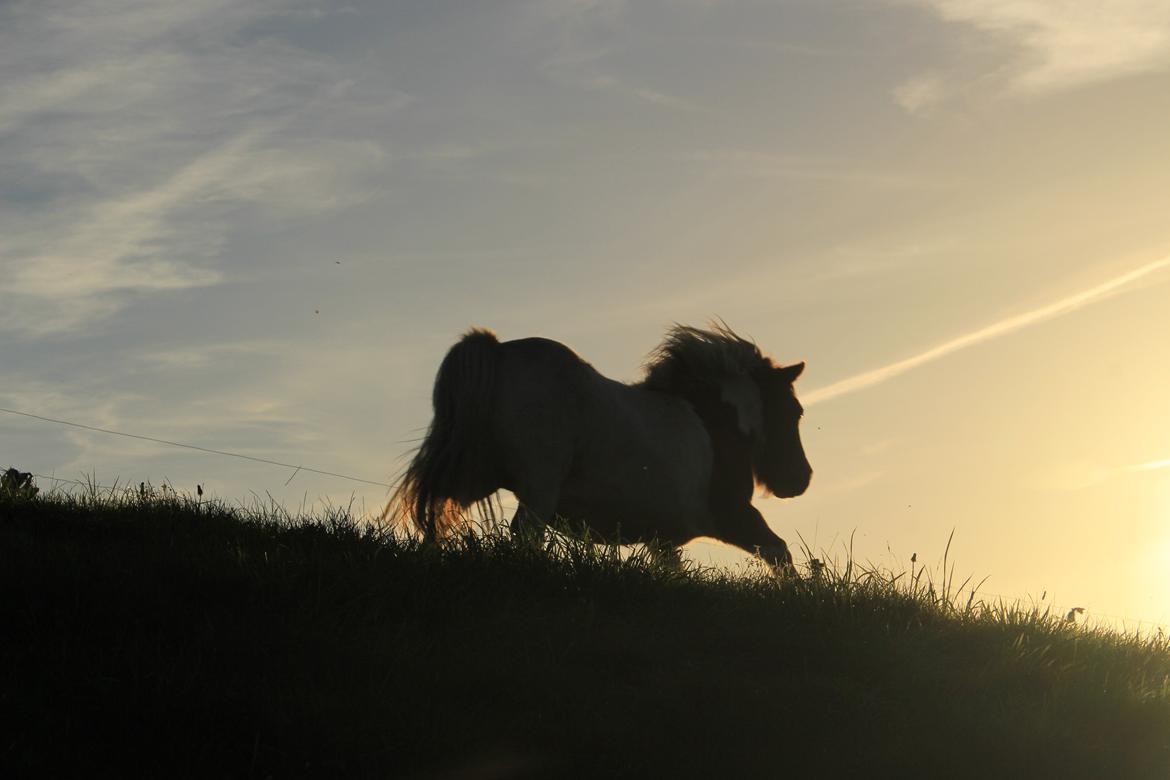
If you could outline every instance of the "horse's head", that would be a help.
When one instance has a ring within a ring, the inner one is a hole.
[[[803,409],[795,397],[793,383],[805,368],[803,363],[779,367],[763,354],[754,343],[738,336],[720,321],[707,330],[679,325],[674,327],[648,361],[645,387],[679,395],[691,402],[706,424],[736,425],[750,449],[755,480],[780,498],[801,495],[808,487],[812,472],[801,443],[798,428]]]
[[[799,433],[799,423],[804,410],[796,397],[793,385],[804,369],[804,362],[784,367],[771,365],[757,369],[752,377],[759,392],[760,412],[757,429],[754,433],[753,466],[757,480],[776,496],[786,498],[803,494],[810,483],[812,470],[804,451]]]

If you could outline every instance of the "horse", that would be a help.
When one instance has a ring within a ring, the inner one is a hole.
[[[467,521],[467,510],[505,488],[516,496],[519,506],[510,524],[512,533],[541,535],[556,517],[601,542],[651,544],[668,551],[699,537],[710,537],[755,554],[775,571],[790,571],[793,559],[786,543],[772,531],[751,501],[758,485],[782,499],[804,494],[813,474],[798,432],[803,410],[792,387],[805,363],[780,366],[721,322],[705,330],[676,324],[646,361],[642,381],[627,384],[605,377],[563,343],[536,337],[501,342],[490,330],[473,327],[451,348],[442,361],[433,388],[434,419],[394,493],[385,513],[412,524],[428,540],[444,537]]]

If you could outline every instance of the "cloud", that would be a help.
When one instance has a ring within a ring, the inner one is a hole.
[[[947,21],[967,24],[987,33],[1007,40],[1022,51],[1022,58],[1010,69],[1009,88],[1017,94],[1031,94],[1071,88],[1139,73],[1170,68],[1170,5],[1162,0],[972,0],[897,0],[929,8]],[[932,91],[928,82],[919,82],[917,91],[912,81],[899,90],[912,106]]]
[[[843,158],[814,157],[806,155],[794,155],[776,154],[748,149],[724,148],[691,152],[680,156],[683,162],[701,167],[705,172],[716,175],[757,179],[772,179],[832,182],[881,189],[910,190],[933,190],[945,187],[937,181],[929,181],[900,173],[861,167],[854,161]]]
[[[635,99],[661,107],[686,111],[699,111],[701,107],[689,100],[663,92],[634,84],[610,75],[596,75],[582,80],[580,85],[590,89],[600,91],[606,91]]]
[[[1163,459],[1134,465],[1123,469],[1126,471],[1152,471],[1170,468],[1170,459]]]
[[[133,356],[134,361],[140,364],[141,369],[157,372],[204,370],[217,364],[234,363],[241,358],[253,359],[257,356],[270,355],[281,351],[281,344],[257,341],[240,341],[230,343],[208,344],[142,352]]]
[[[540,24],[550,20],[581,25],[594,24],[599,21],[609,23],[616,21],[624,15],[628,8],[628,0],[534,0],[526,9],[527,14]]]
[[[946,89],[943,79],[939,75],[931,73],[918,76],[905,82],[894,90],[894,97],[896,102],[909,113],[916,114],[925,113],[945,97]]]
[[[956,352],[1069,313],[1119,292],[1134,282],[1170,267],[1170,256],[1140,266],[1104,282],[1046,305],[1002,320],[951,339],[918,354],[801,394],[802,403],[806,406],[834,399],[883,383],[904,373],[948,356]]]
[[[222,253],[236,227],[260,219],[285,219],[342,208],[376,193],[372,177],[390,158],[377,141],[352,129],[341,132],[330,126],[339,113],[361,118],[366,129],[409,103],[408,97],[270,32],[253,32],[276,26],[300,8],[299,2],[203,0],[106,0],[100,3],[52,2],[0,7],[0,146],[4,151],[0,174],[0,329],[32,336],[76,332],[118,311],[139,296],[211,286],[229,278]]]
[[[1104,466],[1084,459],[1054,464],[1040,470],[1034,476],[1034,483],[1042,489],[1062,492],[1082,490],[1099,486],[1110,480],[1129,474],[1157,471],[1170,468],[1170,459],[1166,459],[1123,466]]]
[[[106,197],[76,211],[66,220],[49,220],[50,230],[36,229],[0,241],[0,259],[6,282],[0,301],[9,304],[0,324],[36,333],[73,329],[95,317],[117,310],[118,302],[108,296],[117,292],[175,290],[214,284],[222,277],[218,271],[173,258],[215,253],[217,235],[186,235],[170,218],[189,199],[207,195],[221,184],[246,153],[252,140],[244,135],[191,160],[155,186],[120,197]]]
[[[599,62],[606,54],[602,52],[592,51],[581,55],[561,54],[543,64],[543,70],[550,80],[558,84],[571,88],[612,95],[628,100],[638,101],[654,107],[671,110],[691,112],[704,111],[704,107],[686,98],[646,86],[625,76],[618,76],[603,70]]]
[[[880,482],[885,476],[886,472],[882,470],[869,470],[835,480],[830,480],[823,483],[818,483],[817,488],[818,496],[822,497],[852,493]]]
[[[553,82],[570,88],[608,94],[667,110],[691,112],[704,111],[704,107],[685,97],[649,86],[639,79],[605,66],[605,61],[613,52],[611,47],[620,43],[623,37],[621,23],[628,15],[629,5],[625,0],[541,0],[528,8],[522,20],[529,33],[552,40],[552,51],[541,64],[542,71]],[[702,0],[694,0],[697,8],[705,8],[709,3]]]

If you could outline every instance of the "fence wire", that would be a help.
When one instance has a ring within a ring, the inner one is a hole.
[[[216,455],[237,458],[285,468],[294,469],[293,477],[298,470],[391,489],[390,484],[336,472],[319,469],[301,464],[287,463],[265,458],[224,450],[177,442],[149,436],[114,430],[35,414],[27,412],[0,407],[1,412],[84,430],[139,440]]]

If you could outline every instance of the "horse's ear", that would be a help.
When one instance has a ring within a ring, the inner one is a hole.
[[[788,366],[778,368],[784,380],[790,383],[794,382],[803,373],[806,364],[802,360],[802,362]]]
[[[736,411],[738,426],[741,432],[754,439],[761,439],[764,434],[763,407],[760,391],[756,383],[746,376],[736,376],[723,379],[720,385],[721,400],[733,407]]]

